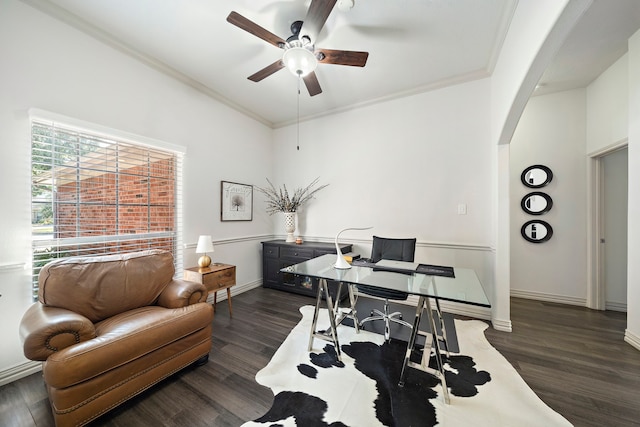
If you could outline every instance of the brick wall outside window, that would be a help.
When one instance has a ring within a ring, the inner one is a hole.
[[[174,168],[172,158],[155,161],[149,165],[137,166],[118,173],[107,173],[59,185],[55,194],[54,237],[61,239],[78,237],[149,233],[174,230],[175,220],[175,179],[171,179]],[[128,240],[124,242],[115,242],[99,245],[99,249],[89,246],[81,254],[112,252],[119,252],[126,246],[135,247],[144,243],[140,241]],[[172,239],[161,239],[156,242],[168,250],[172,249]],[[78,245],[73,245],[74,253],[78,254]]]

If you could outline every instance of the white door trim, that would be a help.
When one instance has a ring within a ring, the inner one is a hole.
[[[588,188],[587,197],[588,210],[587,214],[588,228],[587,232],[588,270],[587,307],[599,310],[605,310],[605,294],[603,274],[604,274],[602,237],[603,225],[602,205],[603,189],[603,181],[602,158],[614,152],[628,147],[628,137],[606,147],[588,154],[587,177]]]

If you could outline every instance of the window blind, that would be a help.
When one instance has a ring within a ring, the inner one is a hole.
[[[182,220],[182,153],[121,139],[90,130],[32,118],[31,124],[32,156],[32,205],[33,295],[37,299],[39,271],[50,260],[78,256],[92,256],[133,252],[150,249],[161,249],[173,252],[177,273],[182,271]]]

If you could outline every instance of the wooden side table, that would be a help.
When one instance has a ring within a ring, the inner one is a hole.
[[[213,306],[215,311],[217,300],[217,292],[226,289],[230,317],[232,317],[231,287],[236,284],[236,267],[233,265],[218,263],[213,263],[209,266],[204,268],[196,267],[188,268],[184,270],[184,279],[204,284],[207,288],[209,293],[214,292],[214,302]]]

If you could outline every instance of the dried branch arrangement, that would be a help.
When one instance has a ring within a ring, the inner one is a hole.
[[[269,215],[280,212],[296,212],[302,204],[313,198],[316,193],[329,185],[327,184],[314,188],[319,181],[319,177],[304,188],[299,188],[294,191],[291,197],[285,184],[281,188],[277,189],[268,178],[267,181],[270,187],[266,188],[256,187],[257,190],[266,196],[267,209],[266,210]]]

